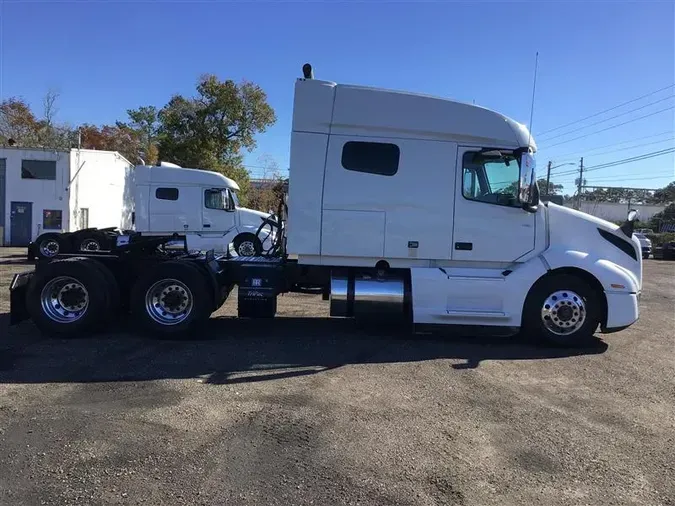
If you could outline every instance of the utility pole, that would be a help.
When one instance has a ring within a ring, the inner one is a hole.
[[[583,157],[581,157],[580,162],[580,172],[578,184],[577,206],[577,210],[580,210],[581,204],[581,194],[583,183]]]
[[[547,196],[548,196],[550,192],[549,187],[550,189],[550,177],[552,165],[551,161],[548,162],[547,170],[546,187],[545,192]]]

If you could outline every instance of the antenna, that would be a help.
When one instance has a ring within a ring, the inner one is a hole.
[[[534,77],[533,84],[533,88],[531,106],[531,110],[529,126],[528,143],[528,152],[531,139],[532,133],[533,114],[534,110],[535,95],[538,63],[538,52],[537,50],[535,57]]]

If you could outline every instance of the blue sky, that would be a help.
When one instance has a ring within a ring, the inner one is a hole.
[[[279,117],[276,125],[258,137],[258,148],[246,157],[247,165],[258,165],[261,156],[270,156],[283,168],[288,167],[293,85],[305,61],[312,62],[317,78],[346,83],[370,85],[430,93],[486,106],[528,124],[535,50],[540,54],[533,130],[539,146],[538,171],[543,174],[547,161],[577,163],[582,155],[588,167],[673,147],[675,88],[669,88],[602,115],[541,135],[536,135],[674,84],[675,80],[675,8],[672,2],[578,1],[556,2],[341,2],[107,1],[62,1],[0,0],[2,14],[0,97],[21,96],[39,109],[40,99],[49,88],[60,92],[59,119],[72,123],[110,123],[125,116],[125,109],[152,104],[162,107],[173,93],[191,94],[200,73],[216,73],[220,78],[249,79],[262,86]],[[674,153],[633,163],[588,172],[588,183],[658,188],[675,179]],[[574,175],[565,175],[572,165],[553,170],[553,180],[566,183],[566,191],[571,192]],[[626,125],[595,132],[628,121]]]

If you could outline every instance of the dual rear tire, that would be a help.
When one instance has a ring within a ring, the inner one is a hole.
[[[121,304],[120,288],[114,275],[105,265],[93,258],[75,257],[55,260],[41,267],[33,276],[27,289],[26,304],[30,317],[43,334],[56,337],[78,336],[100,330],[118,314]],[[170,335],[187,334],[208,319],[214,308],[215,293],[201,267],[191,262],[179,261],[168,261],[157,264],[135,282],[131,290],[129,304],[133,317],[147,331],[154,334]]]
[[[67,336],[78,336],[89,331],[101,329],[118,311],[120,300],[120,294],[118,284],[110,271],[98,261],[88,258],[73,257],[67,259],[51,261],[35,273],[28,287],[26,295],[26,307],[34,323],[44,334],[58,337]]]

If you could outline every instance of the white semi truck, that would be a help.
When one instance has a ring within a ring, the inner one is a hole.
[[[240,189],[235,181],[216,172],[196,169],[182,168],[174,164],[163,162],[158,166],[136,166],[128,175],[125,185],[125,206],[121,209],[120,221],[122,228],[88,229],[64,233],[44,233],[28,246],[28,260],[52,258],[61,253],[108,250],[119,234],[128,231],[140,232],[146,235],[169,235],[175,233],[185,235],[190,250],[213,250],[219,253],[227,252],[231,243],[239,256],[257,256],[271,248],[275,231],[265,226],[265,235],[257,233],[263,221],[269,218],[269,214],[246,208],[239,204],[237,193]]]
[[[315,80],[309,64],[295,85],[288,202],[271,221],[278,230],[269,254],[249,257],[186,253],[184,237],[176,250],[176,237],[120,236],[111,252],[65,255],[38,264],[35,271],[17,275],[11,285],[12,322],[30,318],[46,333],[63,335],[90,330],[122,310],[131,312],[140,327],[155,333],[191,332],[224,302],[233,287],[238,286],[238,308],[240,317],[274,317],[279,293],[315,291],[330,300],[331,316],[398,320],[414,325],[460,325],[511,333],[521,329],[551,343],[574,346],[582,344],[598,330],[612,333],[636,322],[642,283],[641,246],[632,233],[634,212],[622,227],[573,210],[539,200],[534,169],[535,144],[526,127],[496,112],[481,107],[429,96]]]

